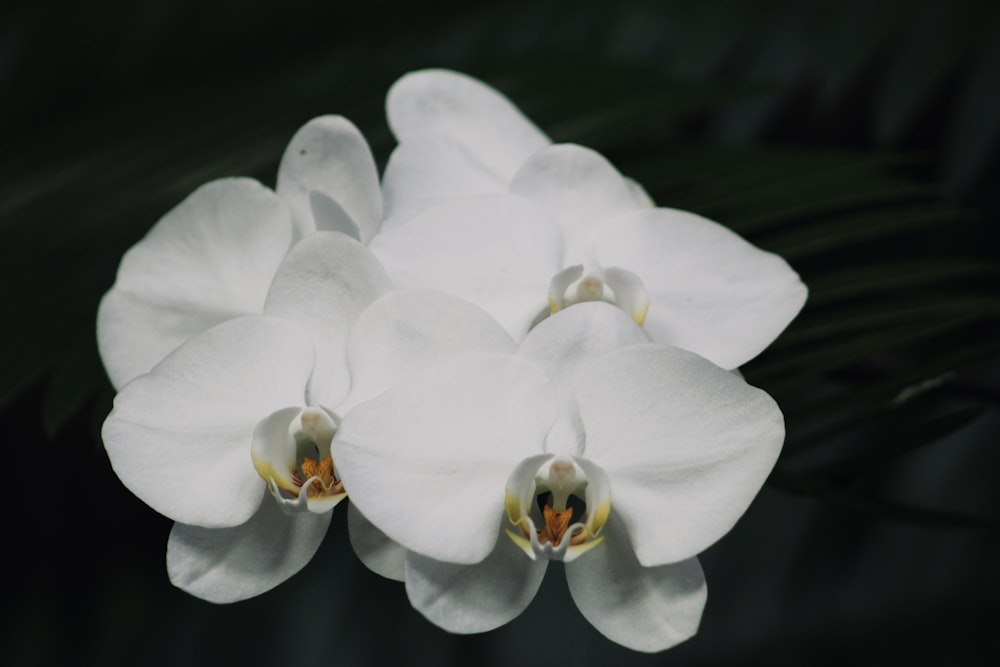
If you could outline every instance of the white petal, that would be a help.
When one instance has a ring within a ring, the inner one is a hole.
[[[169,577],[174,585],[197,597],[216,603],[236,602],[264,593],[291,577],[306,565],[319,547],[326,533],[332,514],[319,515],[304,513],[292,516],[284,515],[275,503],[266,498],[256,513],[245,524],[228,528],[203,528],[176,523],[171,531],[167,548],[167,566]]]
[[[371,152],[362,134],[351,122],[340,116],[322,116],[309,121],[294,135],[282,158],[277,177],[277,192],[290,206],[301,238],[318,228],[313,217],[310,195],[314,190],[322,193],[338,204],[348,215],[359,230],[361,241],[365,243],[378,232],[382,217],[381,202],[377,169]]]
[[[547,379],[531,364],[511,355],[466,355],[417,374],[373,400],[356,407],[345,416],[333,444],[333,456],[351,498],[364,515],[391,538],[411,550],[442,561],[470,564],[481,561],[493,549],[504,504],[505,481],[516,464],[527,456],[541,452],[543,439],[555,416],[555,395]]]
[[[357,241],[361,242],[361,232],[355,222],[339,203],[323,193],[313,190],[309,194],[310,206],[317,231],[325,231],[338,232],[346,235]]]
[[[278,409],[302,404],[313,361],[312,345],[308,335],[290,323],[263,317],[233,319],[200,335],[177,349],[146,375],[131,382],[116,396],[114,408],[105,422],[102,435],[112,466],[127,488],[160,513],[182,523],[212,527],[238,525],[250,518],[260,503],[266,486],[253,467],[250,453],[252,437],[257,422]]]
[[[167,214],[122,259],[115,285],[105,296],[98,311],[97,335],[100,354],[116,389],[151,368],[181,343],[227,319],[261,312],[269,284],[292,239],[292,227],[288,211],[275,194],[251,179],[223,179],[202,186]]]
[[[367,568],[384,577],[398,581],[404,581],[404,563],[408,552],[405,548],[392,540],[367,519],[351,502],[348,507],[348,525],[350,541],[357,556]]]
[[[426,135],[412,138],[401,144],[391,154],[385,169],[382,185],[386,222],[385,227],[400,223],[444,200],[467,196],[504,193],[507,189],[507,182],[496,175],[466,147],[446,135]]]
[[[558,270],[562,244],[558,232],[540,213],[537,208],[515,197],[497,195],[448,201],[429,210],[403,225],[386,231],[372,240],[371,248],[385,266],[397,288],[430,288],[452,293],[485,309],[518,341],[539,314],[546,311],[546,296],[552,274]]]
[[[520,615],[533,599],[543,579],[548,563],[545,559],[532,560],[504,535],[500,535],[494,549],[484,561],[473,565],[457,565],[438,561],[410,552],[406,559],[405,578],[407,595],[413,607],[433,623],[450,632],[464,634],[484,632],[500,627]]]
[[[386,103],[389,125],[400,144],[432,133],[449,135],[467,148],[505,182],[509,181],[520,165],[535,152],[549,144],[549,139],[502,94],[478,80],[456,72],[439,69],[430,69],[410,73],[397,80],[389,90]]]
[[[295,321],[308,329],[315,338],[317,363],[310,387],[309,403],[335,407],[345,398],[350,384],[346,361],[347,340],[351,329],[361,312],[376,299],[391,288],[391,283],[383,268],[370,251],[358,242],[343,235],[331,232],[317,232],[296,244],[289,252],[278,271],[270,288],[264,310],[266,314]]]
[[[572,395],[577,386],[579,377],[590,361],[609,351],[632,345],[648,343],[649,339],[639,326],[620,308],[604,302],[587,302],[573,305],[545,319],[530,331],[520,346],[518,354],[536,363],[550,376],[557,386],[564,403]]]
[[[652,208],[656,206],[655,202],[642,185],[633,179],[625,177],[625,179],[637,208]]]
[[[702,570],[697,560],[693,558],[674,564],[646,568],[639,564],[631,550],[621,525],[612,513],[604,542],[565,567],[570,593],[584,617],[599,631],[613,641],[636,651],[655,652],[669,648],[693,636],[697,631],[707,596],[707,588]]]
[[[589,263],[589,232],[597,225],[619,214],[636,208],[635,199],[626,181],[616,169],[600,154],[582,146],[571,144],[557,144],[538,152],[519,169],[510,186],[510,193],[527,198],[543,209],[559,227],[567,240],[567,254],[562,264]]]
[[[545,440],[545,451],[572,456],[582,454],[585,435],[574,395],[580,376],[592,359],[600,357],[604,353],[626,346],[649,342],[649,338],[619,307],[599,301],[576,304],[543,320],[528,333],[518,350],[519,355],[536,363],[545,371],[555,384],[559,394],[560,414]]]
[[[661,208],[623,215],[600,229],[594,239],[596,257],[602,266],[618,266],[633,272],[644,282],[651,303],[645,325],[654,341],[676,345],[693,351],[726,368],[734,368],[753,358],[775,339],[800,310],[808,292],[797,275],[781,257],[759,249],[717,223],[687,212]]]
[[[483,310],[466,301],[442,292],[410,290],[390,293],[384,296],[363,312],[351,332],[348,347],[348,360],[352,381],[350,397],[340,408],[344,414],[352,407],[379,394],[420,370],[460,354],[472,352],[493,352],[513,354],[515,346],[511,338],[501,326]]]
[[[772,399],[765,393],[688,351],[667,346],[641,345],[612,352],[593,362],[581,377],[576,395],[587,438],[584,456],[605,469],[612,484],[612,512],[619,516],[628,532],[640,564],[648,566],[677,562],[699,553],[728,531],[749,505],[774,465],[784,437],[783,416]]]
[[[564,393],[560,392],[560,398],[561,404],[558,417],[545,438],[544,449],[548,453],[571,457],[583,454],[585,443],[585,436],[584,427],[573,397]]]

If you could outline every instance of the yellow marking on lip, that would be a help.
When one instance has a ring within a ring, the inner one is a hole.
[[[512,493],[509,489],[505,489],[505,507],[509,520],[514,524],[519,524],[523,517],[520,499],[516,494]]]
[[[632,313],[632,318],[639,326],[643,326],[646,317],[648,313],[649,305],[647,302],[646,304],[642,306],[635,309]]]
[[[602,528],[609,516],[611,509],[611,501],[609,500],[599,503],[591,514],[590,519],[587,523],[587,528],[590,533],[596,535]]]
[[[277,487],[281,489],[297,495],[298,493],[298,487],[294,485],[294,481],[290,484],[284,476],[278,474],[277,470],[272,466],[270,462],[252,453],[251,454],[252,461],[256,470],[262,479],[273,482]]]

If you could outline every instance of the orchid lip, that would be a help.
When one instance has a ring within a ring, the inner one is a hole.
[[[254,465],[261,478],[265,480],[272,495],[283,511],[289,514],[301,512],[324,513],[329,511],[347,495],[330,453],[331,445],[340,421],[336,414],[322,407],[311,406],[306,408],[292,407],[277,411],[260,422],[255,429],[251,453]]]
[[[644,323],[650,304],[646,289],[640,278],[634,273],[619,267],[610,267],[600,270],[585,272],[584,265],[574,265],[560,271],[551,280],[548,293],[549,310],[553,314],[574,304],[592,301],[604,301],[617,306],[623,310],[641,327]]]
[[[542,558],[570,562],[595,547],[603,540],[603,536],[599,534],[610,512],[610,486],[603,470],[583,459],[545,454],[528,458],[516,467],[507,484],[505,502],[508,518],[515,528],[506,530],[508,537],[532,559]]]

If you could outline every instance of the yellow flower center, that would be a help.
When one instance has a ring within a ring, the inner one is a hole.
[[[319,461],[310,457],[304,457],[300,466],[301,474],[297,471],[293,471],[293,477],[297,486],[301,487],[305,481],[315,477],[306,490],[308,498],[323,495],[334,495],[344,493],[344,485],[336,476],[333,465],[332,457],[328,456]]]
[[[552,278],[548,292],[549,311],[553,314],[574,304],[597,301],[604,301],[617,306],[627,313],[640,327],[644,323],[650,304],[646,290],[641,280],[636,274],[618,267],[609,267],[595,273],[584,274],[584,266],[576,265],[562,270]]]
[[[251,451],[252,461],[258,473],[267,483],[273,497],[287,513],[306,511],[317,513],[329,511],[346,496],[344,485],[339,478],[331,453],[331,445],[337,429],[335,415],[317,407],[297,408],[291,407],[277,411],[259,423],[255,431]]]
[[[610,495],[602,479],[598,479],[598,494],[588,493],[589,479],[573,460],[560,456],[542,464],[540,470],[532,459],[525,460],[508,482],[505,497],[505,508],[509,520],[515,530],[508,529],[506,533],[532,560],[538,556],[570,561],[594,547],[604,538],[598,534],[605,522],[610,508]],[[604,476],[598,469],[597,474]]]
[[[551,542],[557,547],[560,543],[562,538],[570,524],[573,513],[573,507],[568,507],[562,511],[555,510],[547,504],[543,507],[544,527],[537,531],[539,542],[543,544]]]

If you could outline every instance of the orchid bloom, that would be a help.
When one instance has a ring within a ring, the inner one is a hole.
[[[162,218],[122,259],[115,284],[103,298],[98,312],[97,335],[100,354],[113,384],[117,388],[151,368],[181,343],[230,318],[262,313],[271,282],[291,244],[317,230],[340,231],[366,244],[379,229],[382,217],[378,173],[366,141],[354,125],[340,116],[324,116],[310,121],[295,134],[280,163],[275,192],[248,178],[230,178],[213,181],[199,188]]]
[[[450,326],[457,300],[444,294],[388,292],[388,277],[368,250],[340,233],[317,232],[295,245],[279,267],[264,304],[263,315],[233,318],[194,337],[120,391],[102,432],[113,469],[128,488],[151,507],[175,521],[167,547],[167,569],[174,585],[212,602],[231,602],[257,595],[284,581],[307,563],[323,539],[333,508],[346,497],[345,482],[331,451],[340,422],[351,406],[383,391],[418,368],[456,350],[474,350],[507,342],[506,334],[493,340]],[[358,531],[369,530],[360,516],[351,521]]]
[[[563,561],[571,595],[585,618],[609,639],[635,650],[658,652],[695,634],[706,598],[705,580],[695,556],[727,532],[750,504],[776,460],[784,435],[783,417],[770,396],[699,356],[674,346],[652,344],[631,318],[609,304],[591,303],[559,312],[530,331],[516,352],[502,349],[459,356],[418,373],[349,413],[342,423],[333,451],[339,467],[350,480],[352,503],[386,536],[380,564],[385,566],[392,542],[397,543],[407,594],[413,606],[439,627],[458,633],[486,632],[513,619],[531,603],[550,560]]]
[[[480,82],[452,71],[428,70],[406,75],[391,88],[387,103],[389,122],[399,141],[382,178],[386,221],[371,246],[397,284],[448,290],[485,308],[518,340],[544,316],[585,301],[605,301],[617,305],[649,333],[653,341],[681,346],[731,370],[746,362],[770,344],[802,308],[807,291],[796,273],[778,256],[759,249],[717,223],[685,211],[655,206],[639,185],[624,177],[597,152],[572,144],[554,145],[502,95]]]

